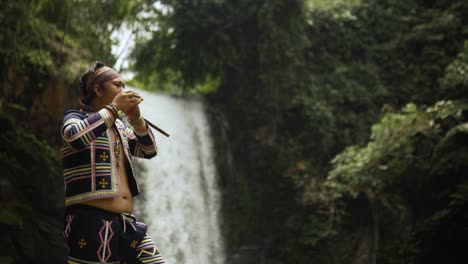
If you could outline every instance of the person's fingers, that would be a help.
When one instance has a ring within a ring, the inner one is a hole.
[[[134,97],[132,99],[131,97],[131,102],[135,103],[139,103],[143,101],[143,98],[139,97],[141,98]]]
[[[141,97],[137,92],[131,91],[126,91],[124,92],[126,96],[130,98],[135,97]]]
[[[131,91],[131,94],[138,96],[139,96],[139,93],[135,91]]]
[[[130,95],[130,98],[133,99],[138,99],[143,98],[139,95],[137,94],[134,94]]]

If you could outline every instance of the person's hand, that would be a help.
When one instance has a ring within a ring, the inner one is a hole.
[[[127,117],[130,124],[134,129],[141,130],[146,128],[145,122],[141,116],[139,105],[138,104],[131,108],[125,113]]]
[[[130,122],[131,121],[138,119],[141,116],[140,109],[138,104],[136,104],[136,105],[129,109],[127,110],[129,111],[124,112]],[[141,100],[140,103],[142,100],[141,98]]]
[[[138,118],[140,115],[139,105],[143,100],[143,98],[136,92],[128,90],[129,91],[123,91],[117,94],[114,98],[112,104],[114,105],[120,110],[125,113],[130,120],[134,118]]]

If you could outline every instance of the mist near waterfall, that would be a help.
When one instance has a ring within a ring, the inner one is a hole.
[[[141,112],[144,117],[170,134],[169,138],[153,130],[158,146],[158,155],[150,160],[138,159],[138,163],[143,165],[143,172],[138,175],[139,183],[143,190],[143,198],[137,208],[137,213],[144,215],[145,220],[149,227],[148,232],[168,264],[184,264],[195,263],[218,264],[224,263],[225,259],[223,243],[220,230],[220,194],[217,184],[217,173],[214,161],[213,145],[203,100],[199,97],[183,98],[151,93],[140,89],[129,88],[138,92],[143,96],[144,100],[140,105]]]

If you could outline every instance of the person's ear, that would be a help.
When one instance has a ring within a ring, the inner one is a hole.
[[[97,96],[102,96],[103,94],[103,90],[101,86],[102,85],[96,84],[93,88],[96,95]]]

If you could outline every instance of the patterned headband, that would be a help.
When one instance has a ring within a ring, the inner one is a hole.
[[[115,78],[120,78],[120,76],[116,71],[111,68],[107,67],[104,67],[100,69],[87,81],[86,89],[89,93],[96,84],[101,85],[110,80],[117,79]]]

